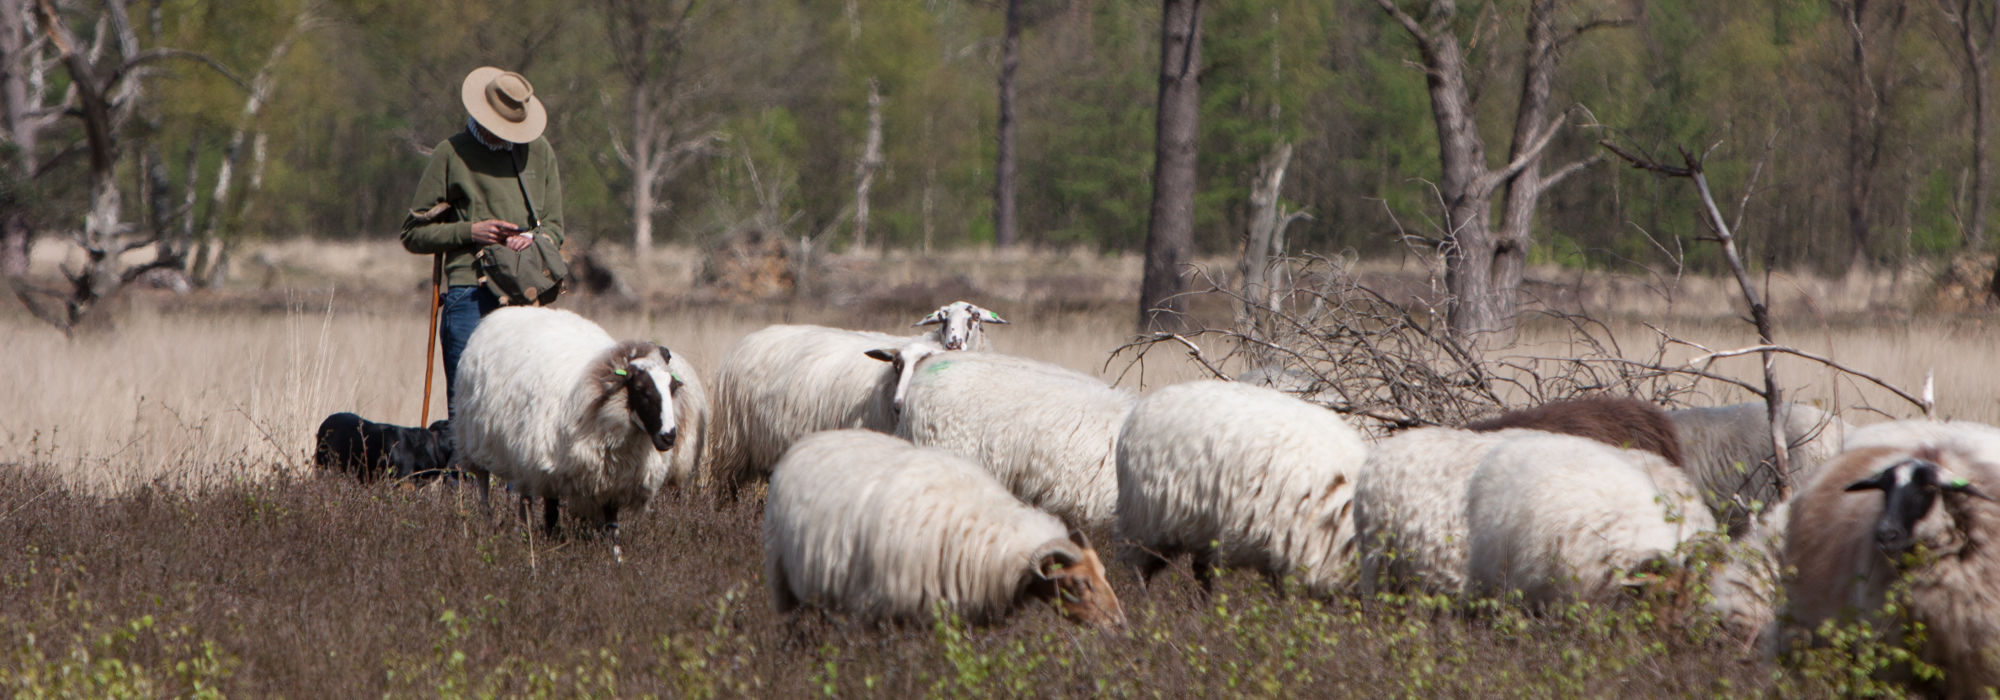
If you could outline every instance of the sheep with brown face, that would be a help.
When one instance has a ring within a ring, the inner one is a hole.
[[[1065,527],[1055,517],[1022,503],[977,465],[942,450],[918,447],[893,436],[861,430],[819,432],[795,443],[774,468],[763,523],[767,583],[779,612],[810,606],[847,613],[862,619],[919,622],[943,610],[973,621],[992,621],[1030,600],[1048,601],[1065,617],[1079,623],[1109,628],[1124,623],[1122,608],[1104,576],[1104,565],[1086,537]]]
[[[1656,405],[1638,399],[1611,397],[1588,397],[1546,403],[1505,413],[1464,425],[1465,429],[1477,432],[1488,432],[1511,428],[1523,428],[1587,438],[1616,447],[1642,450],[1658,454],[1677,467],[1683,466],[1682,446],[1674,421]]]

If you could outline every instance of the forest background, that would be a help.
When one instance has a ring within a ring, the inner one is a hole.
[[[525,72],[551,110],[549,138],[560,154],[571,237],[581,244],[705,245],[752,228],[845,251],[858,246],[929,250],[994,245],[996,115],[1007,11],[1018,12],[1018,244],[1118,252],[1142,248],[1148,228],[1162,21],[1161,4],[1081,0],[596,0],[588,2],[450,0],[0,0],[9,86],[26,88],[9,106],[0,194],[7,226],[0,262],[23,258],[28,243],[83,228],[95,200],[83,107],[40,18],[58,15],[93,62],[116,121],[115,206],[132,246],[156,245],[199,286],[220,281],[229,253],[247,243],[297,237],[392,238],[428,148],[464,125],[457,84],[468,68],[489,63]],[[1697,272],[1720,272],[1718,249],[1686,242],[1706,234],[1689,188],[1603,157],[1600,139],[1674,162],[1677,147],[1711,153],[1707,173],[1725,200],[1744,190],[1762,163],[1741,229],[1751,266],[1836,272],[1989,249],[1981,172],[1994,3],[1767,0],[1722,4],[1662,0],[1562,2],[1550,110],[1562,125],[1544,158],[1551,166],[1597,158],[1540,198],[1529,262],[1616,269],[1658,263],[1669,248]],[[1198,254],[1231,253],[1240,248],[1259,162],[1283,143],[1294,149],[1279,208],[1306,213],[1286,234],[1290,250],[1382,254],[1440,239],[1439,136],[1415,42],[1378,2],[1244,0],[1202,4],[1199,153],[1193,241]],[[1503,144],[1514,125],[1530,2],[1434,2],[1408,11],[1444,27],[1462,43],[1473,112],[1486,143]]]

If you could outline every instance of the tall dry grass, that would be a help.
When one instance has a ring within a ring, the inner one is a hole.
[[[253,289],[267,280],[243,273],[236,289],[181,298],[137,291],[110,307],[116,326],[67,340],[14,307],[0,308],[0,354],[9,358],[0,387],[10,409],[0,414],[0,462],[55,464],[70,482],[111,490],[154,481],[199,484],[302,466],[319,419],[341,410],[400,425],[420,422],[423,379],[425,260],[382,242],[346,245],[294,241],[251,255],[278,270],[275,289]],[[1129,338],[1129,283],[1137,280],[1136,260],[1079,253],[1037,254],[972,251],[931,258],[901,254],[842,258],[829,264],[828,296],[806,302],[763,305],[687,305],[672,293],[692,283],[698,255],[669,248],[646,257],[606,256],[639,290],[637,302],[572,298],[564,302],[621,337],[651,338],[690,358],[706,379],[735,339],[771,323],[815,323],[904,333],[927,308],[965,295],[999,310],[1016,322],[990,331],[997,348],[1095,374],[1137,391],[1207,374],[1178,353],[1151,352],[1141,364],[1111,353]],[[1781,342],[1827,356],[1915,392],[1934,371],[1939,416],[2000,423],[2000,379],[1979,360],[2000,338],[2000,329],[1987,315],[1935,316],[1864,309],[1908,306],[1872,291],[1850,300],[1827,291],[1813,304],[1780,301]],[[1687,280],[1667,294],[1657,279],[1570,279],[1581,309],[1601,312],[1627,356],[1645,356],[1657,341],[1656,329],[1716,351],[1754,344],[1748,323],[1729,317],[1731,301],[1718,281]],[[1884,390],[1797,359],[1783,359],[1779,373],[1792,398],[1840,410],[1852,423],[1915,415]],[[1531,324],[1512,353],[1577,354],[1560,329]],[[1716,371],[1756,382],[1755,357],[1717,360]],[[1362,274],[1387,279],[1413,272],[1406,263],[1364,264]],[[1857,283],[1868,289],[1914,283],[1886,273]],[[443,381],[438,376],[427,416],[444,415]],[[1741,391],[1716,390],[1707,400],[1718,404],[1749,399]],[[1195,306],[1226,319],[1226,304],[1210,299]],[[1679,363],[1703,351],[1683,345],[1666,356]],[[1802,293],[1822,288],[1827,281],[1809,280],[1788,285]]]
[[[549,540],[482,513],[454,490],[405,491],[304,472],[313,430],[325,414],[346,410],[398,424],[419,422],[425,311],[423,260],[383,245],[289,244],[267,255],[273,290],[249,274],[234,289],[179,298],[137,291],[113,306],[116,327],[66,339],[10,306],[0,318],[0,536],[16,553],[0,563],[0,689],[25,695],[473,696],[1129,695],[1454,696],[1823,696],[1876,690],[1854,661],[1881,649],[1846,646],[1783,669],[1721,634],[1713,624],[1652,607],[1572,608],[1538,618],[1493,605],[1461,616],[1450,599],[1311,600],[1272,593],[1253,575],[1226,576],[1210,600],[1184,574],[1167,575],[1141,596],[1129,569],[1112,571],[1134,625],[1120,635],[1095,635],[1033,608],[993,627],[881,628],[771,611],[761,578],[757,506],[668,494],[626,528],[629,564],[612,567],[603,543],[582,536]],[[1136,392],[1205,374],[1181,353],[1156,351],[1139,368],[1109,354],[1127,339],[1135,264],[1091,256],[972,253],[936,259],[895,256],[842,259],[846,277],[812,303],[726,306],[682,303],[674,292],[693,275],[685,250],[618,262],[635,281],[639,302],[576,298],[563,302],[621,336],[652,338],[691,358],[706,378],[735,339],[769,323],[814,323],[902,332],[924,309],[962,295],[1000,310],[1016,323],[990,331],[999,348],[1118,380]],[[1998,333],[1984,317],[1929,317],[1850,310],[1823,318],[1792,312],[1781,339],[1913,388],[1935,369],[1941,415],[1996,422],[2000,381],[1978,361]],[[1750,344],[1748,325],[1727,318],[1728,298],[1678,299],[1662,310],[1614,294],[1597,301],[1627,354],[1646,354],[1656,327],[1715,350]],[[1911,415],[1879,391],[1788,359],[1781,372],[1795,399]],[[1531,324],[1515,352],[1575,353],[1558,330]],[[1717,366],[1732,376],[1756,377],[1755,359],[1737,357]],[[1619,280],[1592,280],[1588,288],[1619,290]],[[1701,351],[1683,346],[1669,356],[1679,362]],[[443,414],[441,383],[428,412]],[[1226,317],[1217,299],[1196,307]],[[1714,404],[1747,398],[1717,391]]]

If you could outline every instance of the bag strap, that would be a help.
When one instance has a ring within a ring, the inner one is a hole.
[[[522,176],[522,165],[514,160],[514,151],[525,151],[530,144],[517,144],[517,148],[510,150],[509,165],[513,165],[516,181],[530,214],[528,230],[533,230],[539,228],[540,221]]]

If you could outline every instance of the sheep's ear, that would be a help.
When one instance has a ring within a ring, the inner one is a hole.
[[[658,349],[662,356],[663,362],[671,362],[673,359],[673,354],[667,347],[656,343],[655,345]]]
[[[1961,478],[1951,478],[1944,481],[1943,488],[1947,491],[1961,493],[1989,501],[1995,500],[1973,485],[1968,480]]]
[[[928,315],[918,322],[912,325],[918,327],[943,323],[945,319],[944,314],[947,307],[941,307]]]
[[[896,354],[892,349],[886,348],[868,349],[864,354],[870,358],[885,362],[894,362],[896,359]]]
[[[1008,325],[1009,322],[994,312],[980,307],[974,306],[973,308],[982,323],[990,323],[1004,325]]]
[[[1893,467],[1881,471],[1867,478],[1851,483],[1842,490],[1846,492],[1853,492],[1869,490],[1889,491],[1894,485]]]

